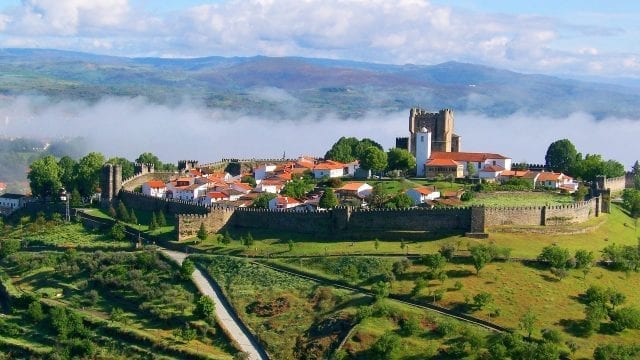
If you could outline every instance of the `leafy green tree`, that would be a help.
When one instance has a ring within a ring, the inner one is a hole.
[[[377,147],[372,146],[365,149],[363,153],[361,158],[359,158],[361,168],[366,170],[370,170],[375,173],[381,172],[386,169],[387,163],[387,156],[385,152]]]
[[[429,268],[430,273],[432,278],[436,278],[439,273],[443,271],[445,267],[447,262],[446,258],[439,253],[435,253],[431,254],[425,254],[422,258],[422,263]]]
[[[77,207],[82,206],[82,197],[78,190],[75,188],[74,188],[71,194],[70,201],[70,206],[73,207]]]
[[[493,301],[493,296],[489,293],[485,291],[481,291],[481,292],[473,296],[474,305],[479,309],[481,309]]]
[[[635,218],[640,217],[640,190],[632,189],[624,189],[622,197],[623,203],[623,207],[630,212],[631,216]]]
[[[100,173],[105,161],[104,157],[102,154],[95,152],[91,152],[79,160],[75,168],[76,178],[76,182],[78,190],[83,196],[91,196],[99,186]]]
[[[354,155],[354,151],[359,142],[357,138],[351,137],[341,137],[332,147],[325,155],[324,158],[344,163],[352,162],[352,161],[356,160],[356,156]]]
[[[287,243],[289,251],[290,252],[292,252],[294,248],[295,244],[293,241],[294,240],[289,239]]]
[[[75,171],[76,161],[68,156],[64,156],[58,161],[58,165],[60,169],[60,180],[63,186],[67,189],[75,189],[76,185],[75,184],[75,178],[76,176]]]
[[[155,212],[153,212],[151,217],[150,222],[148,226],[149,226],[149,231],[153,231],[157,229],[158,227],[157,220]]]
[[[549,263],[552,268],[561,269],[566,269],[571,259],[570,253],[568,249],[559,247],[555,245],[551,245],[543,248],[542,253],[538,256],[538,260],[545,261]]]
[[[413,199],[405,193],[401,192],[401,193],[397,194],[392,200],[396,208],[408,208],[413,206],[414,204]]]
[[[159,170],[163,169],[163,165],[162,163],[157,156],[152,153],[148,152],[145,152],[141,154],[136,158],[135,162],[141,164],[153,164],[155,169]]]
[[[253,176],[245,175],[247,176],[242,176],[241,181],[243,183],[249,184],[250,186],[255,188],[257,184],[255,179]]]
[[[489,246],[482,245],[478,245],[470,248],[471,256],[472,256],[473,264],[478,276],[481,269],[493,260],[494,254]]]
[[[477,171],[476,167],[473,162],[469,161],[466,166],[467,173],[467,177],[469,178],[473,178],[477,173]]]
[[[594,253],[589,251],[581,249],[576,251],[574,258],[575,258],[575,268],[580,269],[592,268],[595,259]]]
[[[32,302],[28,305],[27,312],[28,317],[35,323],[42,321],[45,317],[42,307],[39,301],[38,302],[37,300]]]
[[[260,195],[252,202],[252,207],[257,208],[262,208],[267,209],[269,206],[269,201],[270,201],[278,195],[271,193],[264,193]]]
[[[117,214],[117,218],[122,221],[127,222],[131,221],[130,220],[130,216],[128,211],[126,208],[125,204],[121,201],[118,202]]]
[[[369,358],[376,360],[385,360],[394,359],[401,350],[401,339],[399,336],[392,332],[387,331],[373,344],[370,350],[370,354]]]
[[[281,192],[281,194],[290,197],[298,199],[302,198],[310,191],[316,186],[313,183],[305,179],[294,179],[293,181],[287,182]]]
[[[404,275],[411,266],[411,262],[408,258],[404,258],[401,260],[397,261],[393,263],[392,268],[392,272],[397,276]]]
[[[380,208],[384,206],[384,204],[388,202],[392,197],[388,190],[384,186],[382,182],[376,182],[373,186],[372,191],[368,198],[370,206],[376,208]]]
[[[133,224],[138,224],[138,219],[135,213],[133,208],[132,208],[128,211],[129,215],[129,222]]]
[[[612,323],[613,329],[619,332],[627,329],[633,329],[635,330],[640,329],[640,309],[633,307],[626,307],[613,311],[610,316]]]
[[[578,158],[578,153],[574,145],[567,139],[554,141],[548,148],[545,157],[545,163],[554,171],[566,173],[570,173],[570,171],[575,165]]]
[[[125,319],[125,315],[123,310],[121,308],[117,307],[113,307],[110,312],[109,316],[111,321],[117,322],[121,322]]]
[[[125,228],[123,224],[119,222],[117,222],[111,227],[110,234],[110,235],[114,240],[119,241],[123,240],[125,237]]]
[[[194,314],[200,318],[204,320],[211,321],[215,318],[215,304],[211,298],[207,296],[203,295],[198,298]]]
[[[379,282],[374,283],[371,287],[372,292],[374,293],[377,300],[379,300],[388,297],[390,292],[390,284],[386,282],[381,281],[377,281]]]
[[[332,188],[327,188],[322,195],[319,201],[318,206],[321,208],[328,209],[336,207],[338,204],[338,200]]]
[[[613,344],[609,343],[607,344],[602,344],[597,346],[593,353],[594,360],[626,360],[637,359],[640,355],[640,345],[635,345]]]
[[[188,258],[183,261],[181,266],[180,269],[180,277],[184,280],[189,280],[195,270],[195,266],[193,262],[189,259]]]
[[[109,205],[108,212],[109,216],[114,219],[117,217],[117,213],[115,209],[112,205]]]
[[[387,153],[387,170],[398,170],[404,173],[414,170],[416,166],[416,162],[415,158],[408,150],[399,148],[391,148]]]
[[[3,239],[5,240],[0,240],[0,259],[4,258],[14,253],[18,252],[20,248],[20,244],[21,244],[19,239]]]
[[[106,161],[107,164],[120,165],[122,170],[122,178],[125,179],[129,178],[135,175],[134,172],[134,163],[122,157],[112,157]]]
[[[27,177],[29,179],[31,191],[34,196],[44,197],[53,196],[57,196],[58,192],[62,186],[62,183],[60,179],[61,170],[55,158],[49,155],[36,160],[30,165],[30,171]]]
[[[529,309],[520,319],[520,328],[527,333],[528,338],[531,339],[532,334],[535,328],[535,325],[537,321],[537,316],[530,310]]]
[[[420,323],[416,317],[412,316],[402,320],[400,326],[400,333],[405,337],[418,335],[422,329]]]
[[[206,240],[208,236],[206,228],[204,224],[205,223],[201,223],[200,227],[197,234],[197,237],[202,241]]]
[[[375,250],[378,250],[380,246],[380,243],[378,239],[375,239],[374,242],[374,246]]]

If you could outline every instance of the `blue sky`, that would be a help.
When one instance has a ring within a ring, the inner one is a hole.
[[[433,64],[451,60],[477,63],[531,73],[562,74],[578,76],[619,76],[640,78],[640,1],[565,0],[561,1],[472,0],[314,0],[222,0],[212,1],[184,0],[174,1],[138,0],[0,0],[0,47],[54,48],[123,56],[193,57],[214,55],[227,56],[306,56],[402,64],[406,63]]]

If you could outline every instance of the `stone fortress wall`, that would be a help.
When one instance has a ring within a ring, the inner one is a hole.
[[[176,230],[179,239],[193,237],[203,223],[209,233],[218,232],[227,228],[242,229],[263,229],[333,237],[349,238],[359,233],[380,234],[379,239],[392,232],[411,232],[418,235],[435,232],[445,232],[483,234],[487,227],[511,225],[518,226],[551,226],[583,222],[608,211],[607,199],[603,199],[605,192],[588,200],[569,205],[525,207],[485,207],[430,209],[375,209],[369,210],[344,207],[323,211],[305,212],[257,209],[250,208],[210,207],[199,205],[184,201],[157,198],[130,191],[148,180],[170,178],[178,174],[172,173],[155,173],[149,167],[137,173],[135,177],[122,181],[117,180],[119,172],[114,170],[117,166],[107,165],[103,171],[102,183],[107,189],[107,194],[116,194],[128,207],[149,211],[163,211],[168,214],[176,216],[177,223]],[[607,191],[613,187],[627,186],[629,181],[627,177],[612,179],[604,179],[601,186],[608,186]]]

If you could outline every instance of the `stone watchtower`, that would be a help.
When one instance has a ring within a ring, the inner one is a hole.
[[[441,110],[437,113],[432,113],[420,108],[413,108],[410,110],[409,123],[409,128],[410,136],[408,140],[408,149],[415,157],[416,153],[416,140],[417,134],[422,128],[426,128],[432,135],[432,151],[441,152],[460,152],[460,137],[454,133],[454,114],[452,109],[445,109]]]
[[[198,167],[198,161],[194,160],[179,160],[178,163],[178,171],[182,173],[188,172],[193,169],[197,169]]]
[[[102,204],[109,204],[112,202],[113,198],[117,196],[119,192],[122,187],[122,167],[119,165],[107,164],[102,167],[100,176],[101,200]]]

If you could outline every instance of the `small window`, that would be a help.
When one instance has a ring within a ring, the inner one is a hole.
[[[424,142],[424,136],[419,137],[421,138],[420,141],[423,142]]]

